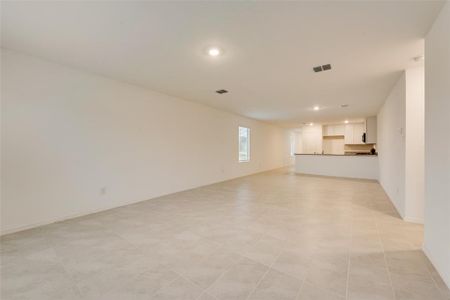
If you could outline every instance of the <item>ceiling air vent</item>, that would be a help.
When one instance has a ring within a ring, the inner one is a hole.
[[[314,72],[321,72],[322,70],[322,66],[318,66],[313,68]]]
[[[228,91],[224,89],[219,89],[221,90],[217,90],[216,93],[221,94],[228,93]]]
[[[326,64],[324,65],[313,67],[314,72],[319,72],[324,71],[331,70],[331,66],[330,64]]]

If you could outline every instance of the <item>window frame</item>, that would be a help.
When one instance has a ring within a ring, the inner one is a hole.
[[[246,163],[250,162],[251,156],[251,128],[239,125],[238,128],[238,159],[239,163]],[[247,159],[245,160],[241,160],[241,128],[246,129],[247,133]]]

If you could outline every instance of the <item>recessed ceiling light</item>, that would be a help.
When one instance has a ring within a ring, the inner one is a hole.
[[[345,108],[349,106],[349,104],[341,104],[341,106],[340,104],[341,108]]]
[[[212,47],[208,49],[208,55],[212,57],[216,57],[220,55],[221,54],[221,50],[219,48],[215,47]]]
[[[312,108],[316,111],[317,111],[321,108],[319,106],[315,106]]]
[[[347,124],[350,122],[347,120],[345,120],[344,123]]]
[[[313,126],[313,123],[312,122],[307,125],[312,126]]]

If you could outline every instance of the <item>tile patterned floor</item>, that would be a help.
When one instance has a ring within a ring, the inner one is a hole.
[[[107,211],[6,236],[1,239],[1,299],[253,299],[294,299],[409,300],[422,299],[431,300],[450,299],[450,292],[421,250],[423,226],[404,222],[400,219],[378,183],[365,181],[294,175],[290,169],[281,169],[187,191]]]

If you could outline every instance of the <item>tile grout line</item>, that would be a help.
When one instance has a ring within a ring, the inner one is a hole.
[[[351,262],[351,251],[353,240],[353,229],[354,225],[353,214],[353,210],[352,201],[351,204],[351,218],[352,218],[350,227],[350,231],[351,235],[350,236],[350,246],[348,250],[348,255],[347,272],[346,287],[345,298],[346,300],[348,299],[349,291],[350,270]]]
[[[233,254],[235,254],[240,257],[235,263],[230,264],[230,266],[226,268],[225,269],[207,288],[205,288],[204,292],[208,293],[207,290],[214,285],[217,281],[223,277],[226,272],[227,272],[234,266],[244,259],[248,259],[257,263],[259,263],[251,259],[244,255],[239,253],[237,253],[231,250],[226,250]],[[261,237],[256,240],[258,241],[263,238]],[[271,267],[264,264],[261,265],[263,265],[270,268]],[[213,296],[216,298],[218,298],[214,296],[215,295],[211,295]]]
[[[386,269],[389,281],[391,288],[393,299],[394,300],[396,300],[396,295],[390,272],[388,263],[386,255],[386,251],[381,237],[381,234],[378,221],[375,216],[373,210],[371,213],[374,219],[377,231],[378,239],[381,245],[383,252],[383,257],[385,265],[385,269]]]
[[[196,300],[201,299],[204,295],[208,295],[209,296],[216,300],[218,300],[220,299],[215,296],[207,292],[206,289],[199,295],[200,296],[196,298]]]
[[[157,289],[152,293],[151,292],[151,296],[158,295],[156,294],[164,288],[165,287],[160,287]],[[171,281],[167,283],[167,286],[169,286],[175,282],[178,278],[173,278],[175,279],[169,280]],[[170,271],[175,273],[175,274],[179,276],[183,279],[185,279],[185,278],[176,272],[171,269],[170,270]],[[143,273],[139,276],[141,276],[145,273]]]
[[[425,266],[428,274],[429,274],[432,281],[434,285],[441,295],[445,296],[444,292],[439,286],[437,282],[431,272],[430,268],[427,266]],[[426,264],[430,264],[434,267],[431,262],[429,258],[426,255],[422,249],[420,251],[422,252],[428,261]],[[423,247],[423,242],[422,245]]]
[[[431,272],[431,271],[427,265],[426,267],[427,271],[431,278],[435,286],[441,295],[445,296],[444,291],[439,287],[437,282],[433,276]],[[426,258],[429,262],[427,263],[431,264],[431,262],[428,257],[424,254]],[[422,251],[423,253],[423,250]],[[433,267],[434,269],[434,266]]]
[[[83,297],[83,294],[80,289],[78,283],[70,272],[68,271],[66,266],[62,260],[62,259],[58,254],[55,248],[54,247],[53,242],[51,242],[51,246],[52,251],[54,251],[57,261],[57,264],[61,266],[65,274],[68,278],[72,284],[72,285],[76,290],[80,296],[81,297]]]
[[[275,263],[281,255],[281,250],[280,252],[276,257],[268,268],[267,270],[256,284],[254,288],[252,290],[248,295],[246,298],[246,300],[248,300],[255,291],[262,281],[270,271]]]
[[[209,295],[208,291],[216,282],[224,276],[226,272],[227,272],[233,267],[241,261],[245,257],[241,255],[234,252],[235,251],[229,251],[233,254],[235,254],[240,257],[237,261],[230,264],[230,266],[226,267],[222,273],[214,280],[213,281],[207,288],[205,288],[204,292],[208,293]],[[216,295],[211,295],[213,296],[216,298],[218,298],[214,296]]]
[[[203,289],[199,296],[195,299],[199,299],[203,294],[207,294],[211,296],[215,299],[219,299],[216,296],[209,293],[207,291],[211,286],[229,270],[237,263],[241,260],[239,260],[235,263],[230,264],[230,266],[224,269],[224,270],[211,284],[204,288]],[[200,285],[186,277],[182,274],[175,270],[171,269],[171,271],[178,275],[192,284],[201,288],[202,288]],[[212,242],[218,245],[219,248],[220,246],[218,243]],[[235,254],[232,250],[231,252],[234,254]],[[237,255],[242,257],[241,255],[237,254]],[[212,256],[213,254],[209,255]]]
[[[202,289],[202,290],[198,297],[195,298],[198,299],[205,293],[206,289],[207,288],[203,288],[198,284],[186,277],[182,274],[172,269],[170,270],[173,272],[189,283],[193,285]],[[171,281],[168,285],[168,286],[170,285],[177,280],[176,277],[175,279]],[[155,293],[152,295],[156,295],[158,293]]]
[[[304,286],[306,282],[306,278],[304,278],[301,283],[299,289],[295,298],[295,300],[296,300],[300,297],[303,287]]]
[[[88,246],[93,242],[102,241],[103,233],[107,234],[109,239],[115,242],[107,249],[103,246],[99,248],[99,253],[114,252],[114,250],[118,250],[117,262],[122,266],[122,258],[126,258],[127,256],[132,254],[136,259],[134,260],[139,260],[144,259],[140,265],[136,265],[137,271],[133,275],[143,276],[148,271],[154,269],[154,266],[161,264],[166,264],[161,260],[162,256],[157,254],[161,251],[145,251],[147,246],[141,244],[140,239],[145,239],[147,236],[152,237],[154,233],[142,235],[143,236],[138,239],[128,237],[127,231],[117,230],[115,229],[117,224],[121,226],[116,228],[120,229],[122,225],[115,223],[114,226],[108,227],[109,222],[102,222],[103,218],[100,218],[101,223],[91,224],[92,221],[85,223],[84,219],[75,223],[76,235],[70,236],[71,240],[78,241],[84,241],[85,229],[79,232],[78,233],[77,224],[88,225],[86,228],[86,233],[93,231],[95,234],[98,226],[102,234],[101,236],[93,235],[87,235]],[[275,259],[267,264],[259,262],[242,254],[248,255],[247,251],[241,248],[237,248],[236,245],[230,244],[230,248],[226,250],[229,253],[233,253],[233,259],[228,261],[230,264],[224,264],[212,278],[212,283],[203,285],[198,284],[190,278],[195,278],[197,277],[192,277],[182,269],[178,269],[180,273],[172,269],[173,265],[166,265],[167,269],[175,273],[177,278],[182,278],[187,281],[185,287],[187,291],[194,290],[193,287],[189,288],[187,282],[194,284],[195,286],[199,286],[198,295],[194,298],[198,299],[205,296],[209,296],[214,299],[220,299],[215,295],[211,294],[210,291],[215,291],[215,289],[211,289],[211,285],[215,285],[214,288],[221,287],[224,280],[222,279],[228,279],[227,273],[230,274],[230,270],[233,271],[240,268],[236,268],[237,264],[243,261],[244,258],[252,261],[266,267],[266,270],[260,270],[263,268],[259,268],[260,278],[254,281],[254,286],[250,285],[247,286],[248,295],[243,297],[246,299],[256,297],[252,295],[258,295],[260,291],[265,291],[266,284],[271,277],[267,274],[273,274],[273,272],[281,273],[298,279],[297,277],[279,270],[274,266],[277,266],[277,262],[283,254],[284,250],[278,253],[272,252]],[[397,250],[396,243],[392,244],[396,247],[390,247],[391,238],[390,240],[390,231],[397,223],[391,223],[390,218],[390,214],[386,219],[386,210],[382,207],[379,209],[377,199],[373,198],[369,198],[369,202],[363,202],[361,206],[365,209],[369,208],[372,212],[362,217],[371,219],[363,221],[371,221],[371,229],[374,224],[375,230],[377,237],[366,237],[374,242],[378,242],[381,249],[376,250],[377,254],[383,252],[381,263],[385,263],[385,266],[378,270],[387,272],[387,278],[382,282],[386,282],[385,287],[386,296],[394,300],[398,298],[395,293],[399,291],[398,287],[393,285],[393,281],[396,281],[396,274],[394,266],[391,261],[391,253]],[[246,219],[238,220],[240,225],[240,226],[245,225],[247,229],[247,234],[253,236],[257,234],[262,234],[265,232],[260,228],[267,228],[264,226],[260,227],[255,225],[263,224],[266,219],[270,219],[272,215],[276,219],[287,216],[288,222],[284,222],[284,219],[273,223],[269,221],[269,225],[277,229],[279,228],[288,233],[282,240],[285,241],[289,239],[294,232],[290,223],[292,217],[293,224],[300,224],[305,225],[302,222],[303,212],[307,212],[316,207],[305,205],[307,206],[298,206],[288,205],[293,201],[297,200],[293,198],[288,201],[285,198],[290,196],[286,193],[281,195],[282,199],[277,205],[271,205],[276,201],[269,200],[275,195],[271,195],[260,204],[265,208],[265,213],[248,215],[248,220]],[[195,224],[189,224],[198,229],[198,232],[202,232],[203,234],[198,234],[196,229],[191,231],[200,237],[205,239],[205,242],[215,244],[213,245],[209,245],[206,252],[202,250],[202,253],[217,253],[217,250],[222,244],[216,240],[210,241],[207,235],[205,236],[201,228],[205,227],[208,231],[214,231],[214,229],[208,226],[206,226],[209,219],[206,214],[211,210],[218,215],[225,216],[230,213],[231,205],[226,204],[224,209],[218,210],[213,208],[215,206],[209,206],[203,211],[194,213],[194,210],[188,209],[185,207],[181,207],[184,213],[174,213],[174,219],[180,219],[180,222],[176,222],[177,226],[170,226],[170,232],[168,237],[164,237],[165,244],[170,245],[167,241],[173,241],[172,232],[177,232],[178,234],[180,228],[183,228],[182,224],[187,224],[191,220],[195,220]],[[345,294],[336,294],[339,296],[331,296],[341,300],[342,295],[346,299],[354,297],[353,291],[354,282],[349,280],[355,275],[355,268],[357,265],[357,257],[352,254],[357,253],[359,251],[354,252],[353,241],[357,242],[359,237],[359,207],[360,201],[359,197],[355,197],[355,205],[350,207],[350,210],[345,210],[345,220],[348,220],[348,212],[351,212],[352,219],[348,223],[347,232],[350,228],[350,235],[345,235],[350,238],[351,245],[347,249],[347,267],[344,263],[343,269],[347,268],[347,280],[345,284]],[[71,263],[67,259],[68,257],[77,256],[75,254],[69,253],[70,256],[68,256],[63,252],[59,246],[61,241],[52,238],[51,240],[47,241],[43,240],[47,243],[50,241],[51,245],[49,249],[53,249],[56,253],[56,258],[55,262],[62,266],[63,269],[68,276],[71,282],[75,282],[76,291],[84,288],[81,284],[79,288],[76,280],[72,276],[73,274],[77,275],[78,271],[71,269]],[[297,284],[293,290],[292,296],[298,298],[304,296],[302,292],[308,292],[310,289],[310,281],[304,278],[297,282]],[[429,287],[435,287],[438,296],[443,295],[445,296],[446,291],[443,287],[439,288],[439,276],[433,277],[433,269],[426,266],[428,270],[423,273],[426,276],[430,276],[433,281],[433,285],[430,281]],[[412,246],[417,249],[416,239],[412,240],[406,237],[406,242],[401,244],[402,248],[408,249]],[[128,213],[126,210],[123,215],[119,213],[118,218],[122,218],[125,222],[124,224],[126,228],[130,225],[128,221]],[[20,244],[16,245],[17,249],[22,249],[22,247],[27,247],[33,249],[34,244],[25,244],[19,239]],[[161,257],[155,261],[155,265],[152,259],[148,259],[148,265],[143,272],[141,266],[146,261],[145,258],[153,258],[154,254],[156,258]],[[144,225],[140,225],[135,227],[133,225],[132,230],[136,229],[138,231],[146,232],[143,227],[147,227]],[[299,209],[300,215],[300,219],[298,213],[294,216],[289,213],[289,209]],[[172,283],[177,279],[170,280],[170,276],[163,281],[170,284],[174,287],[177,285]],[[407,229],[399,228],[398,234],[409,233],[409,226]],[[141,218],[137,216],[137,220],[129,219],[137,224],[141,224]],[[166,256],[171,262],[176,260],[174,255]],[[224,227],[228,226],[233,222],[229,222],[227,218],[226,222],[222,222]],[[118,272],[127,271],[120,268],[114,268],[113,272]],[[313,292],[319,291],[321,290],[321,286],[314,286]],[[157,217],[155,225],[165,222]],[[257,221],[251,223],[253,216],[260,216]],[[149,291],[148,295],[152,295],[161,290],[158,287],[153,293]],[[260,209],[257,202],[250,213],[256,209]],[[387,286],[390,283],[392,295],[389,297],[389,290]],[[348,203],[347,201],[340,201],[339,207]],[[325,217],[328,217],[328,210],[323,210],[322,208],[321,212],[325,213]],[[189,266],[192,265],[200,265],[195,261],[191,261]],[[34,241],[34,234],[31,238],[31,242],[39,242],[38,247],[42,242]],[[120,283],[115,278],[111,278],[112,282]],[[411,232],[416,233],[418,228],[413,228]],[[252,199],[245,199],[246,202],[250,202],[255,201]],[[292,251],[298,252],[302,250],[293,248]],[[271,234],[267,234],[268,237],[277,238]],[[26,235],[25,238],[26,243],[30,237]],[[306,226],[315,225],[312,223],[307,223]],[[86,274],[87,279],[92,274]],[[352,287],[352,293],[350,293],[349,287]],[[125,281],[133,280],[133,278],[129,278]],[[273,244],[279,244],[275,241],[272,241]],[[55,232],[59,232],[59,227],[56,227],[57,231]],[[186,251],[191,251],[189,246]],[[366,193],[366,189],[360,189]],[[374,283],[380,281],[374,279]],[[335,292],[331,290],[327,290],[331,293]],[[192,199],[197,202],[201,200]],[[260,242],[261,238],[255,240]],[[232,280],[236,280],[239,278],[232,278]],[[104,288],[100,287],[98,289],[104,290]],[[258,246],[255,251],[259,251]],[[21,257],[25,255],[19,253]],[[355,266],[353,266],[353,261],[355,261]],[[334,227],[325,227],[329,229]],[[276,233],[279,231],[270,231]],[[371,282],[369,279],[365,282]],[[297,295],[295,294],[295,290],[297,290]],[[190,231],[192,229],[184,229]],[[61,233],[65,233],[64,229]],[[333,246],[333,250],[337,247]],[[37,251],[41,252],[37,247]],[[393,269],[392,273],[389,269]],[[349,272],[353,270],[353,274]],[[77,294],[85,294],[81,292]],[[198,197],[198,194],[193,196]],[[149,220],[150,224],[153,221]],[[231,217],[230,220],[234,220]],[[169,221],[168,224],[173,221]],[[233,249],[234,247],[235,251],[230,249]],[[4,253],[0,253],[1,256]],[[352,259],[353,256],[356,259]],[[36,271],[40,272],[42,271],[38,270]],[[266,283],[263,286],[262,283]],[[334,224],[332,223],[327,226]],[[193,226],[194,225],[200,225],[198,226]],[[216,249],[212,251],[211,249]],[[185,277],[185,275],[190,277]]]

